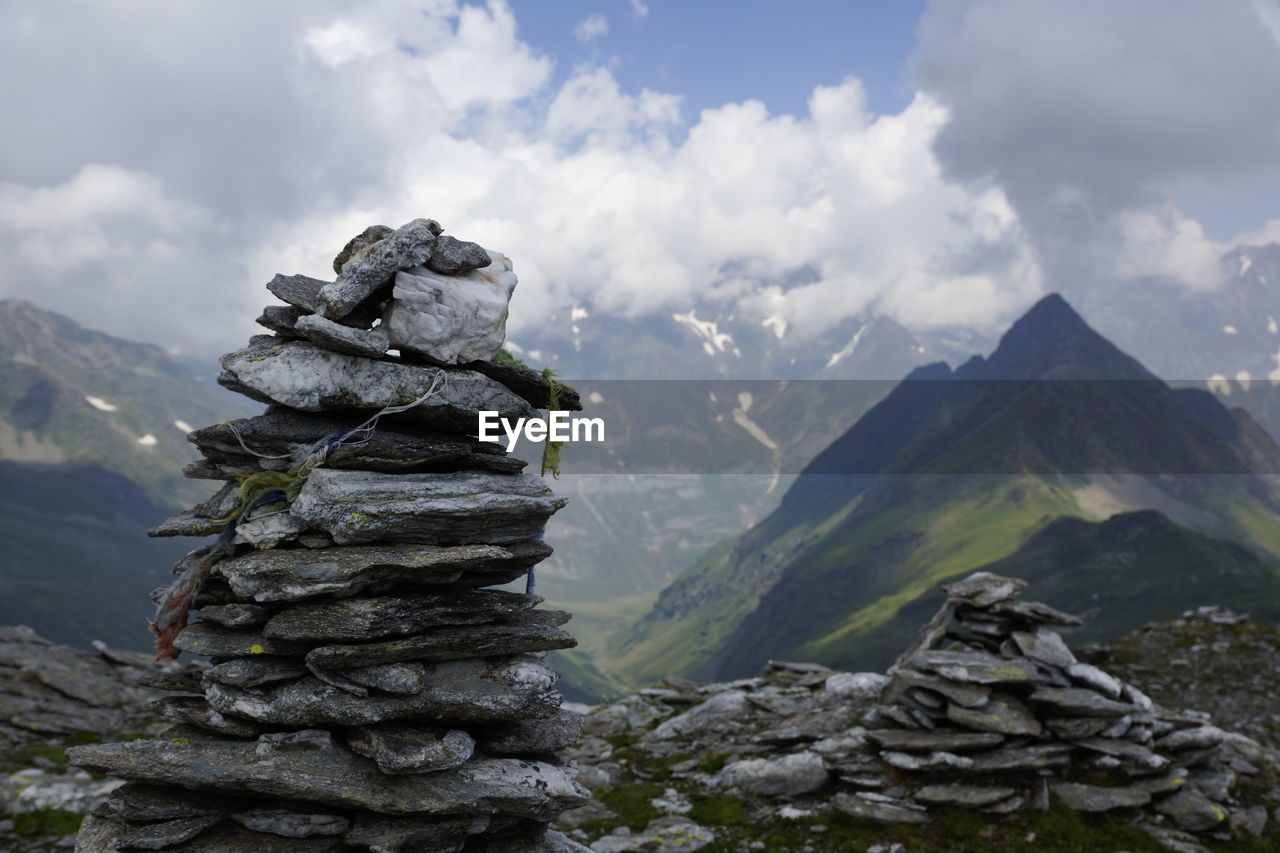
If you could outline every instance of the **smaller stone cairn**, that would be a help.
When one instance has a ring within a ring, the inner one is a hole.
[[[1026,582],[982,572],[947,586],[948,601],[890,670],[879,701],[864,714],[865,736],[889,775],[910,781],[892,796],[876,789],[838,793],[834,805],[854,815],[888,823],[927,823],[932,806],[966,807],[997,814],[1048,807],[1051,794],[1071,809],[1091,812],[1126,811],[1147,815],[1146,828],[1172,842],[1171,830],[1199,833],[1249,827],[1258,831],[1267,818],[1264,807],[1239,808],[1234,794],[1239,776],[1259,773],[1260,751],[1254,742],[1211,725],[1207,714],[1162,710],[1140,691],[1092,665],[1078,661],[1054,628],[1076,626],[1081,620],[1043,604],[1018,600]],[[866,775],[873,787],[884,787],[880,773]]]
[[[474,440],[478,410],[513,418],[535,416],[539,408],[580,409],[575,392],[534,371],[492,361],[504,341],[507,307],[516,279],[508,258],[446,235],[436,222],[419,218],[397,230],[375,225],[353,239],[335,260],[336,282],[278,275],[267,287],[286,304],[266,308],[258,322],[274,332],[222,358],[221,384],[269,406],[261,416],[199,429],[189,436],[204,457],[185,472],[192,477],[228,481],[210,500],[161,524],[152,535],[220,536],[175,565],[178,581],[158,593],[157,638],[162,655],[183,651],[211,658],[211,665],[163,671],[152,685],[172,691],[155,708],[177,723],[161,737],[72,749],[73,764],[128,780],[97,807],[80,832],[77,851],[474,851],[546,853],[584,849],[546,827],[563,811],[583,805],[589,796],[558,752],[579,738],[579,717],[561,710],[556,675],[541,662],[547,651],[576,645],[562,626],[570,614],[538,609],[539,597],[487,588],[519,579],[551,553],[540,533],[563,502],[499,446]]]

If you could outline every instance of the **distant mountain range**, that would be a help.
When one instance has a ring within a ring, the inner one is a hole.
[[[141,485],[155,505],[169,510],[209,496],[209,484],[184,479],[181,468],[195,456],[185,436],[189,429],[255,413],[261,408],[247,402],[242,405],[207,390],[159,347],[131,342],[87,329],[60,315],[19,300],[0,300],[0,458],[23,462],[88,463],[114,471]]]
[[[974,357],[954,371],[942,363],[920,367],[812,462],[771,515],[749,531],[716,547],[662,593],[649,615],[615,638],[607,668],[642,681],[671,672],[706,677],[728,677],[756,671],[769,656],[861,668],[883,667],[888,650],[898,648],[897,615],[923,605],[942,580],[991,564],[1012,575],[1055,567],[1057,580],[1036,579],[1050,603],[1072,607],[1093,599],[1129,601],[1101,630],[1137,625],[1228,594],[1266,609],[1280,600],[1275,555],[1280,554],[1280,497],[1263,473],[1280,472],[1280,447],[1243,410],[1228,410],[1206,390],[1172,389],[1089,327],[1059,295],[1044,298],[1006,333],[989,359]],[[1164,564],[1164,587],[1151,587],[1151,554],[1180,554]],[[1104,523],[1096,532],[1088,525],[1133,510],[1159,510],[1159,516]],[[1084,552],[1111,571],[1085,571],[1062,555]],[[1133,528],[1153,550],[1122,543],[1114,532]],[[1230,556],[1214,563],[1189,565],[1190,554]],[[1128,600],[1130,586],[1148,592]]]
[[[181,467],[195,456],[184,435],[188,428],[243,416],[251,411],[207,390],[158,347],[129,342],[84,328],[59,315],[21,301],[0,301],[0,541],[0,624],[26,624],[57,641],[83,646],[95,638],[124,648],[145,649],[152,643],[146,627],[150,590],[168,581],[168,567],[194,543],[148,540],[144,531],[167,515],[209,495],[214,484],[184,479]]]

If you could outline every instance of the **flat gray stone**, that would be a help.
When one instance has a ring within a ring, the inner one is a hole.
[[[276,297],[301,311],[299,315],[316,313],[320,306],[319,291],[327,282],[302,275],[288,275],[278,274],[265,286]],[[280,311],[275,311],[270,318],[277,322],[282,322],[290,315]]]
[[[330,319],[337,320],[347,315],[360,303],[393,278],[397,271],[419,266],[430,258],[437,240],[438,224],[425,219],[414,219],[384,238],[354,250],[344,263],[336,281],[325,285],[319,291],[320,304],[318,313]]]
[[[128,783],[112,791],[93,807],[91,814],[118,822],[146,822],[163,821],[186,818],[228,815],[244,805],[239,799],[189,791],[179,788],[163,788],[137,783]]]
[[[892,678],[883,695],[882,701],[893,703],[906,691],[913,689],[926,689],[941,695],[951,702],[964,707],[979,707],[987,702],[991,694],[991,689],[986,686],[955,682],[907,669],[899,669],[893,673]]]
[[[379,725],[353,728],[348,734],[347,743],[353,751],[375,761],[383,772],[391,775],[436,772],[460,766],[473,757],[476,742],[466,731],[414,726],[402,723],[385,723]]]
[[[507,455],[500,445],[463,436],[424,431],[411,421],[402,420],[397,416],[388,416],[380,420],[375,430],[361,435],[359,441],[333,447],[325,457],[324,467],[340,470],[350,469],[394,473],[456,470],[469,468],[511,472],[522,470],[525,462]],[[277,408],[259,416],[207,426],[188,434],[188,438],[214,466],[259,470],[262,462],[254,453],[283,458],[287,466],[300,463],[319,443],[348,432],[363,421],[368,413],[342,416],[333,413],[307,414]]]
[[[218,564],[217,570],[236,594],[262,602],[293,601],[320,595],[346,596],[395,590],[430,590],[452,585],[484,586],[514,580],[551,554],[549,545],[533,540],[504,546],[490,545],[439,546],[427,545],[372,545],[248,553]]]
[[[380,664],[334,670],[327,670],[312,666],[309,670],[322,681],[357,696],[368,696],[370,689],[397,696],[411,696],[422,692],[426,686],[426,671],[423,663],[411,662]]]
[[[972,808],[991,805],[1014,796],[1017,792],[1015,788],[956,783],[927,785],[912,793],[912,798],[927,805],[954,806]]]
[[[1022,653],[1029,658],[1054,666],[1065,668],[1077,663],[1075,657],[1057,632],[1048,629],[1040,628],[1033,632],[1013,631],[1011,637]]]
[[[204,816],[202,817],[182,818],[150,824],[123,832],[115,842],[115,850],[158,850],[175,847],[188,841],[224,820],[222,816]]]
[[[581,739],[584,719],[583,715],[561,709],[555,716],[544,720],[518,720],[478,735],[482,749],[489,755],[546,755],[559,752],[575,744]]]
[[[387,330],[382,326],[366,330],[340,324],[315,314],[301,316],[294,324],[293,333],[330,351],[371,358],[381,358],[390,347],[390,339]]]
[[[273,725],[367,725],[395,719],[422,721],[444,719],[463,721],[498,722],[516,718],[547,718],[556,715],[562,697],[554,690],[556,674],[540,664],[529,661],[490,662],[472,659],[426,665],[427,688],[412,696],[370,695],[366,697],[354,696],[314,678],[248,689],[211,684],[205,689],[208,700],[219,712]]]
[[[1007,739],[999,734],[987,732],[974,732],[940,728],[932,730],[877,729],[866,731],[866,739],[887,749],[911,752],[970,752],[989,749],[1001,745]]]
[[[263,628],[264,635],[284,639],[317,641],[360,640],[411,634],[433,628],[490,623],[530,610],[542,600],[538,597],[500,590],[485,589],[458,591],[447,594],[357,598],[337,601],[300,604],[275,615]]]
[[[508,475],[469,471],[442,474],[411,474],[393,475],[370,472],[317,469],[309,476],[289,510],[315,528],[328,532],[339,545],[378,542],[406,542],[443,545],[479,543],[499,545],[532,539],[541,533],[550,517],[567,502],[555,496],[542,478],[528,474]]]
[[[1157,750],[1167,753],[1171,753],[1192,750],[1207,749],[1218,745],[1224,741],[1226,734],[1222,729],[1211,725],[1204,725],[1199,727],[1180,729],[1175,731],[1156,740],[1154,745]]]
[[[312,314],[308,310],[294,305],[270,305],[265,307],[256,322],[260,325],[278,334],[288,337],[300,337],[294,331],[296,323],[300,318]]]
[[[435,387],[435,394],[404,414],[409,418],[456,429],[465,434],[476,430],[479,411],[494,411],[511,420],[536,416],[537,412],[525,400],[496,381],[469,369],[419,366],[388,359],[379,360],[331,352],[315,344],[301,341],[264,342],[222,356],[219,383],[264,403],[282,405],[299,411],[318,412],[329,410],[379,410],[387,406],[409,404]]]
[[[763,796],[797,796],[815,791],[825,786],[829,778],[829,773],[821,756],[813,752],[806,751],[773,758],[753,758],[729,763],[711,780],[714,785],[735,788]]]
[[[966,770],[974,766],[974,758],[941,751],[932,752],[927,755],[913,754],[888,750],[883,750],[880,756],[885,762],[897,768],[912,771],[955,770]]]
[[[257,657],[247,657],[223,662],[210,667],[206,672],[204,678],[209,681],[235,687],[256,687],[268,684],[299,679],[307,675],[308,671],[302,658]]]
[[[1020,735],[1039,736],[1043,728],[1029,707],[1012,694],[996,691],[991,696],[986,705],[976,708],[969,708],[953,704],[949,705],[946,710],[947,718],[959,725],[978,731],[991,732],[1007,735]]]
[[[1091,737],[1101,734],[1113,725],[1113,718],[1101,717],[1054,717],[1045,719],[1044,724],[1047,729],[1061,738],[1073,740]]]
[[[1070,760],[1069,754],[1073,747],[1069,744],[1046,744],[1026,747],[1008,747],[977,754],[972,757],[973,762],[970,769],[975,773],[1033,770],[1045,769],[1066,766]]]
[[[544,763],[513,759],[477,759],[459,768],[426,775],[386,776],[373,762],[350,751],[321,730],[263,737],[255,743],[186,737],[78,747],[68,751],[73,765],[127,779],[164,782],[198,790],[247,793],[312,802],[344,809],[361,809],[390,814],[486,814],[497,811],[541,821],[551,820],[562,811],[583,805],[590,797],[565,769]]]
[[[1074,741],[1077,745],[1090,751],[1118,758],[1135,768],[1144,771],[1160,770],[1170,765],[1168,759],[1137,743],[1122,739],[1098,737],[1089,737]]]
[[[985,652],[967,651],[921,651],[910,662],[913,668],[931,672],[951,681],[975,684],[1034,684],[1048,682],[1053,678],[1042,665],[1030,660],[1002,658]]]
[[[1046,604],[1035,602],[1026,602],[1015,600],[1005,600],[993,604],[990,609],[993,613],[1022,619],[1029,622],[1074,627],[1082,624],[1082,620],[1078,617],[1055,609]]]
[[[484,831],[486,822],[476,825],[482,818],[412,818],[387,816],[364,813],[358,816],[353,827],[344,837],[345,842],[355,848],[385,853],[456,853],[462,851],[469,834]]]
[[[252,629],[229,629],[215,624],[197,623],[187,627],[175,639],[174,645],[183,651],[208,657],[245,657],[261,655],[282,656],[295,656],[305,653],[308,648],[307,644],[264,637],[261,633]]]
[[[1046,705],[1063,712],[1084,716],[1117,717],[1136,712],[1138,708],[1130,704],[1109,699],[1091,690],[1079,688],[1038,687],[1030,696],[1030,702]]]
[[[201,621],[213,623],[228,628],[252,628],[260,626],[267,622],[274,611],[270,608],[253,604],[231,603],[220,605],[213,605],[195,610],[191,615]]]
[[[855,817],[869,820],[886,825],[907,824],[927,824],[930,820],[927,810],[918,804],[868,792],[864,792],[852,794],[841,792],[836,794],[832,801],[834,807]]]
[[[1154,805],[1155,810],[1169,818],[1180,828],[1192,832],[1202,832],[1213,828],[1228,818],[1227,808],[1212,801],[1192,786],[1186,786],[1172,795],[1159,800]]]
[[[304,812],[287,809],[259,807],[245,810],[231,816],[234,821],[249,830],[288,838],[302,838],[336,836],[342,835],[350,828],[350,820],[340,815],[328,813]]]
[[[455,626],[393,640],[355,645],[332,645],[317,647],[306,654],[309,666],[330,670],[414,660],[437,661],[496,656],[571,648],[577,645],[576,639],[568,632],[553,626],[531,623],[469,626]]]
[[[164,717],[193,725],[205,730],[231,737],[251,738],[262,734],[262,728],[252,723],[232,717],[226,717],[210,706],[205,697],[195,696],[172,696],[154,700],[151,708]]]
[[[1009,578],[980,570],[959,581],[942,586],[950,600],[961,601],[975,607],[982,608],[1013,597],[1027,587],[1026,582],[1019,579]]]
[[[347,853],[351,849],[335,838],[289,839],[277,836],[249,831],[228,820],[184,842],[181,847],[182,853],[301,853]],[[76,851],[83,853],[108,853],[115,850],[121,838],[128,830],[127,826],[89,815],[85,820],[76,838]]]
[[[1068,675],[1072,680],[1115,700],[1121,699],[1124,685],[1120,680],[1093,665],[1078,662],[1069,665],[1066,669]]]

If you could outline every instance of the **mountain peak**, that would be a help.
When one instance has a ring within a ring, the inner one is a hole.
[[[966,378],[999,379],[1155,380],[1155,376],[1091,328],[1060,294],[1051,293],[1040,300],[1012,325],[1001,339],[996,350],[984,364],[974,366],[972,376]]]

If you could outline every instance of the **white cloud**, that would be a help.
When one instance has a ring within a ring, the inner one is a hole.
[[[1280,5],[1274,0],[1206,4],[1195,0],[1074,0],[933,0],[922,19],[916,68],[921,87],[951,111],[952,118],[938,133],[935,149],[947,175],[977,186],[1000,186],[1018,214],[1053,288],[1106,285],[1115,275],[1163,273],[1199,289],[1221,279],[1213,253],[1224,247],[1205,239],[1201,227],[1170,206],[1172,194],[1188,186],[1249,181],[1271,176],[1280,168],[1280,101],[1273,95],[1280,86]]]
[[[1184,216],[1170,204],[1157,208],[1123,210],[1116,217],[1122,241],[1122,248],[1117,257],[1114,273],[1117,277],[1161,276],[1180,281],[1193,289],[1210,289],[1218,287],[1229,278],[1228,270],[1222,259],[1230,246],[1208,238],[1199,223]]]
[[[607,34],[609,27],[607,18],[603,14],[595,13],[578,22],[573,31],[576,38],[580,41],[585,43]]]
[[[647,4],[641,0],[628,0],[629,4],[632,8],[633,14],[636,18],[643,18],[648,15],[650,10]]]
[[[130,3],[84,0],[71,16],[29,6],[19,26],[0,31],[0,93],[25,117],[0,139],[0,249],[11,268],[0,294],[28,297],[115,333],[212,354],[241,344],[268,295],[262,286],[275,272],[331,276],[330,260],[352,234],[377,221],[396,226],[418,215],[438,218],[451,233],[509,253],[521,278],[511,313],[513,334],[575,304],[595,315],[686,314],[727,305],[786,328],[788,336],[816,333],[866,309],[882,310],[911,325],[1000,324],[1043,288],[1038,236],[1045,228],[1015,182],[951,184],[934,154],[940,131],[953,125],[954,107],[922,94],[897,114],[873,116],[857,79],[814,88],[806,115],[770,115],[762,103],[748,100],[684,116],[676,93],[624,92],[607,68],[584,67],[553,84],[553,61],[521,41],[513,12],[499,0],[481,6],[438,0],[413,5],[384,0],[356,7],[333,0],[283,0],[252,16],[230,16],[214,3],[166,4],[162,13]],[[1145,204],[1119,228],[1114,270],[1154,272],[1174,262],[1197,281],[1209,281],[1215,244],[1178,212]],[[1045,193],[1065,210],[1093,203],[1090,186],[1063,179]]]

